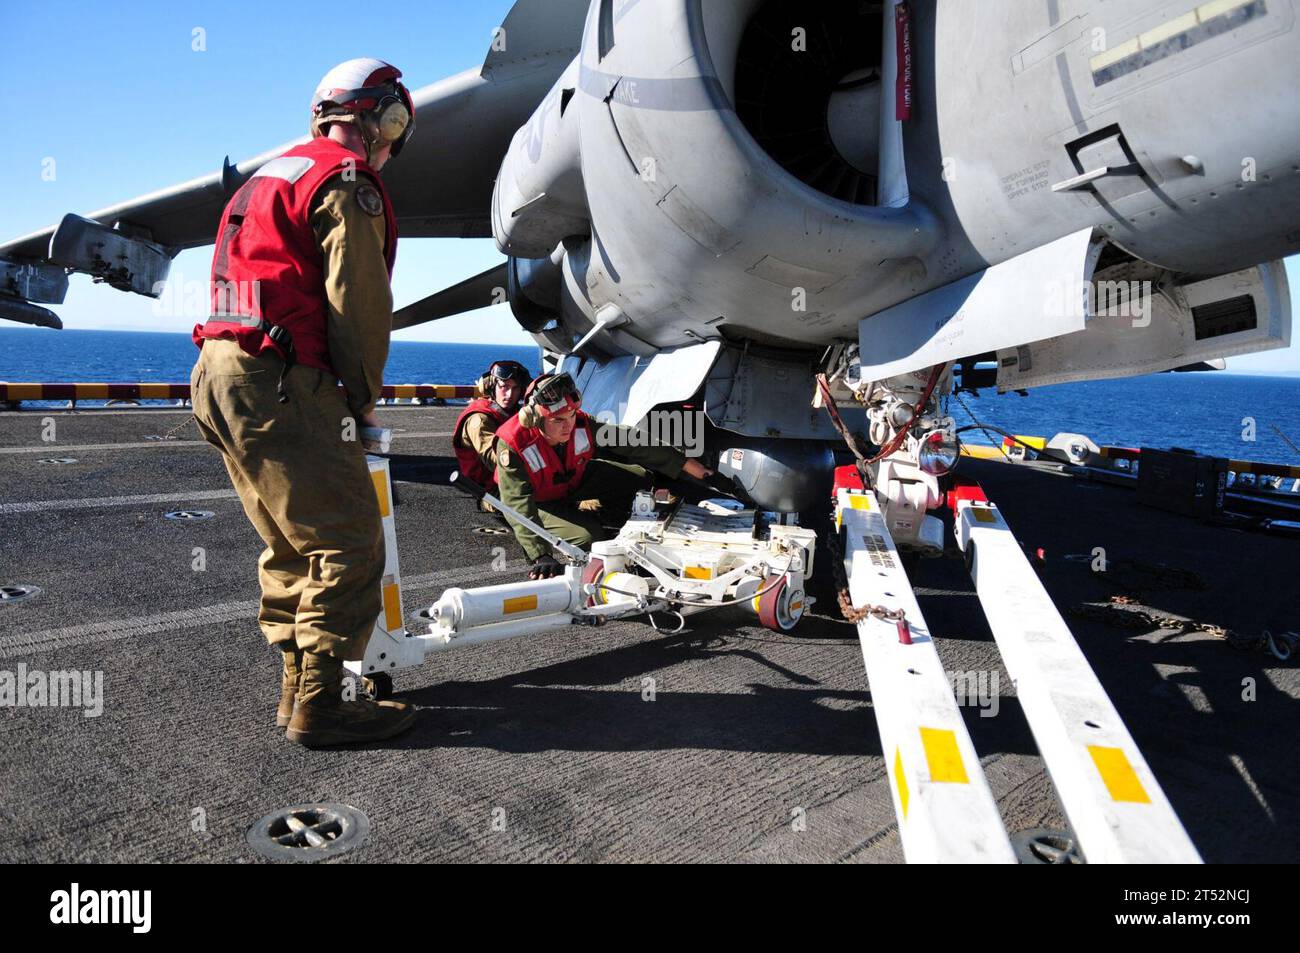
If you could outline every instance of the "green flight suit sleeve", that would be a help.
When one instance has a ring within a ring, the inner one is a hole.
[[[498,495],[500,500],[540,526],[541,521],[525,461],[520,456],[504,444],[499,442],[496,449],[496,470]],[[550,545],[531,531],[507,517],[516,538],[530,562],[552,551]]]
[[[680,475],[687,458],[683,452],[671,446],[657,445],[645,445],[645,436],[635,433],[633,428],[617,425],[592,422],[596,433],[596,457],[637,465],[675,479]]]
[[[384,252],[386,229],[384,213],[370,214],[357,195],[359,189],[375,190],[375,183],[366,175],[354,176],[350,182],[341,174],[328,180],[318,191],[310,222],[323,256],[325,296],[328,308],[327,333],[331,363],[345,388],[349,408],[358,420],[371,411],[380,395],[392,326],[392,294]]]

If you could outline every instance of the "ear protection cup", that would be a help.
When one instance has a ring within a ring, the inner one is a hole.
[[[395,156],[399,153],[413,125],[410,111],[400,98],[391,94],[383,97],[373,109],[360,114],[358,120],[365,138],[371,143],[368,161],[373,160],[373,151],[385,145],[391,145],[391,154]]]
[[[478,379],[475,385],[476,392],[478,396],[485,397],[490,399],[494,397],[494,383],[491,374],[485,374]]]
[[[526,428],[530,429],[538,427],[541,422],[541,416],[531,403],[527,403],[519,410],[518,415],[520,426]]]
[[[405,104],[397,96],[388,96],[382,99],[374,111],[376,132],[379,139],[384,142],[393,143],[402,137],[411,121],[411,115]]]

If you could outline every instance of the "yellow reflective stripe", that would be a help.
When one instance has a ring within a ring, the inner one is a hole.
[[[996,523],[996,518],[988,507],[982,506],[971,506],[970,510],[973,516],[978,522],[985,523]]]
[[[510,614],[519,612],[535,610],[538,605],[538,596],[534,593],[533,595],[514,597],[503,600],[503,614]]]
[[[1110,49],[1091,58],[1089,65],[1094,73],[1121,60],[1140,52],[1140,46],[1138,38],[1134,37]]]
[[[896,747],[894,770],[895,781],[899,796],[903,816],[906,820],[909,804],[909,791],[906,781],[900,749]]]
[[[1179,34],[1184,33],[1196,27],[1198,23],[1196,12],[1192,11],[1188,13],[1167,21],[1139,35],[1138,39],[1143,49],[1148,48]]]
[[[1090,745],[1088,751],[1112,799],[1116,801],[1142,803],[1150,803],[1150,798],[1132,766],[1122,749],[1113,747]]]
[[[921,727],[920,732],[931,781],[969,784],[969,778],[963,763],[954,730]]]
[[[403,617],[401,607],[400,589],[398,583],[394,582],[383,586],[383,600],[386,628],[390,633],[402,629]]]
[[[1224,16],[1241,7],[1248,5],[1253,0],[1211,0],[1190,11],[1168,20],[1145,32],[1091,58],[1089,62],[1090,68],[1095,72],[1177,36],[1184,34],[1209,21]]]
[[[1195,11],[1201,22],[1216,18],[1230,12],[1239,7],[1247,5],[1252,0],[1210,0],[1210,2],[1201,4]]]
[[[371,477],[378,503],[381,518],[387,518],[391,512],[386,475],[383,469],[379,468],[371,471]]]

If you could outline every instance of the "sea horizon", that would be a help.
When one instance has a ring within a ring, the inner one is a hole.
[[[1109,380],[1054,385],[1033,389],[1028,398],[987,389],[974,396],[967,394],[951,397],[948,409],[960,426],[981,423],[1017,434],[1050,437],[1058,433],[1081,433],[1101,445],[1180,447],[1218,456],[1274,463],[1300,464],[1300,374],[1232,370],[1157,374]],[[0,382],[187,383],[197,352],[187,332],[168,330],[134,331],[83,329],[18,328],[0,328]],[[497,359],[517,359],[536,374],[540,369],[540,349],[528,345],[392,340],[384,380],[390,384],[471,384]],[[973,427],[962,436],[969,442],[1000,442],[1000,434]],[[35,407],[59,408],[65,401],[24,402]],[[97,401],[78,402],[89,407]]]

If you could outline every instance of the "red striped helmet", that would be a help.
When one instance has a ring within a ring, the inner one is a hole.
[[[386,62],[372,58],[358,58],[343,62],[330,70],[319,82],[311,104],[313,136],[320,135],[330,116],[348,116],[360,120],[368,116],[379,139],[392,144],[392,155],[396,156],[413,132],[415,125],[415,110],[410,93],[400,81],[401,71]]]

